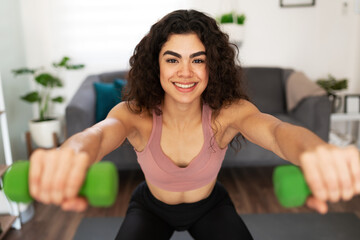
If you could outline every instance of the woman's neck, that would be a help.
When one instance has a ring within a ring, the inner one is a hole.
[[[187,104],[178,103],[174,103],[170,101],[164,101],[162,105],[162,113],[163,123],[172,128],[183,129],[191,127],[197,125],[202,119],[202,106],[200,98],[199,101]]]

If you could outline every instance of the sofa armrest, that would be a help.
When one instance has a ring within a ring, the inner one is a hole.
[[[310,130],[312,131],[325,141],[328,141],[329,135],[330,123],[331,105],[329,100],[327,96],[314,96],[303,99],[294,110],[290,112],[290,115],[302,123]]]
[[[100,81],[98,75],[92,75],[87,77],[76,92],[66,108],[66,128],[67,138],[95,124],[95,110],[96,100],[95,91],[93,85],[94,82]]]

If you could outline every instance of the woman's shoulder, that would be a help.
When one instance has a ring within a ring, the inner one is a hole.
[[[249,101],[245,99],[238,99],[222,107],[221,108],[218,112],[218,114],[215,114],[213,120],[219,121],[221,123],[225,125],[230,124],[236,121],[238,121],[252,114],[253,113],[258,112],[258,110],[254,104],[253,104]]]
[[[152,113],[148,110],[145,108],[140,106],[134,101],[123,101],[121,102],[115,106],[115,110],[118,111],[120,111],[131,115],[144,117],[145,116],[152,116]]]
[[[152,113],[150,113],[147,109],[141,108],[134,102],[122,101],[113,108],[109,114],[110,117],[114,117],[120,119],[129,123],[132,124],[142,123],[144,121],[148,121],[146,120],[152,119]]]
[[[123,101],[115,106],[110,112],[107,117],[109,120],[112,119],[116,122],[121,125],[124,130],[125,128],[127,133],[126,136],[131,144],[135,149],[142,149],[146,144],[146,140],[151,133],[152,127],[152,114],[149,114],[149,111],[137,107],[137,105],[131,102]]]
[[[226,104],[220,108],[219,112],[219,116],[224,115],[233,115],[237,113],[242,112],[243,113],[253,109],[255,106],[249,101],[245,99],[238,99],[230,103]]]

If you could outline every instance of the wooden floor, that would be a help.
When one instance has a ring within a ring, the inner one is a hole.
[[[111,208],[95,208],[89,207],[85,212],[81,213],[63,212],[57,207],[35,203],[35,215],[33,219],[24,225],[21,230],[10,230],[4,239],[9,240],[68,240],[72,239],[81,220],[85,217],[124,216],[133,190],[144,178],[140,171],[128,171],[124,172],[120,172],[120,185],[119,194],[116,203]],[[313,211],[305,207],[290,209],[284,209],[278,203],[273,193],[272,181],[271,180],[273,170],[273,167],[253,168],[222,169],[219,174],[218,178],[228,190],[239,214],[262,213],[311,212]],[[334,204],[330,204],[330,212],[355,212],[360,218],[360,197],[358,196],[348,202],[342,202]]]

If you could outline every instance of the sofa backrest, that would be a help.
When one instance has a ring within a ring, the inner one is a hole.
[[[100,74],[99,77],[101,82],[112,82],[116,79],[127,79],[127,77],[128,71],[116,71],[112,72],[109,72]]]
[[[291,69],[286,69],[271,67],[244,67],[243,71],[245,87],[246,88],[251,101],[263,112],[272,114],[287,113],[286,106],[285,79],[289,76],[292,71]],[[117,78],[122,79],[126,79],[128,71],[116,71],[99,74],[100,82],[113,82]]]
[[[292,70],[288,69],[265,67],[249,67],[247,68],[243,68],[244,81],[246,85],[247,91],[251,101],[253,103],[258,107],[261,112],[272,114],[285,113],[287,112],[286,107],[285,78],[287,78]]]

